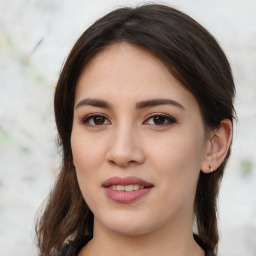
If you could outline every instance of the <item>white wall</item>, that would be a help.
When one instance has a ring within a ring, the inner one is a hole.
[[[12,256],[16,255],[27,256],[37,255],[33,242],[35,213],[51,187],[58,168],[57,150],[55,146],[55,137],[56,133],[52,113],[52,97],[59,70],[72,45],[82,31],[97,18],[116,7],[129,4],[142,3],[141,1],[103,0],[86,1],[82,0],[11,0],[0,0],[0,184],[0,255]],[[219,256],[256,256],[256,250],[256,102],[256,2],[252,0],[194,0],[172,1],[161,1],[179,8],[192,16],[214,34],[224,49],[231,63],[237,87],[236,107],[239,120],[235,133],[233,153],[224,177],[220,198],[220,222],[221,240],[219,252]]]

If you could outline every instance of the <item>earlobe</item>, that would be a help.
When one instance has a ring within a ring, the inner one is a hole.
[[[210,138],[209,138],[207,143],[208,143],[204,158],[202,162],[201,169],[204,173],[209,173],[214,171],[221,165],[225,158],[228,152],[232,139],[232,122],[228,119],[223,119],[220,123],[218,127],[212,131]]]

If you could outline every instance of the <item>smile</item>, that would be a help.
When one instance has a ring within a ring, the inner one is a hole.
[[[113,190],[120,191],[127,191],[125,192],[133,191],[141,189],[145,188],[144,187],[144,186],[137,184],[133,184],[129,185],[125,185],[127,186],[121,185],[113,185],[108,188],[112,188]]]
[[[123,177],[116,177],[116,176],[106,180],[102,185],[104,189],[105,193],[106,196],[113,201],[117,202],[118,203],[130,203],[135,201],[143,197],[150,192],[153,187],[153,184],[137,177],[132,177],[132,176],[121,178]]]

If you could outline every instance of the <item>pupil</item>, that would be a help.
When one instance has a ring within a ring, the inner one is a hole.
[[[94,117],[94,122],[96,125],[100,125],[104,124],[104,118],[99,116],[98,117]]]
[[[154,123],[158,125],[163,125],[165,122],[165,118],[161,116],[156,116],[158,117],[154,117]]]

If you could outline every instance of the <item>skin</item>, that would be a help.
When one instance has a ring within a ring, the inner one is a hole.
[[[181,85],[175,79],[160,61],[148,52],[135,46],[123,43],[119,43],[108,47],[96,55],[84,69],[77,85],[75,100],[73,126],[71,138],[71,143],[74,163],[80,188],[84,198],[94,215],[94,237],[82,250],[78,256],[93,255],[123,255],[173,255],[177,256],[194,255],[204,255],[203,250],[195,243],[192,232],[193,212],[193,203],[200,169],[209,173],[209,163],[215,170],[224,158],[231,139],[231,125],[225,120],[218,130],[206,132],[198,104],[194,96]],[[154,187],[144,196],[135,201],[126,204],[115,202],[106,196],[102,183],[113,176],[125,177],[130,176],[135,176],[152,183]],[[171,104],[143,106],[137,104],[153,99],[165,99],[172,100]],[[101,105],[94,106],[87,99],[96,99],[108,103],[108,107]],[[99,115],[95,118],[90,115]]]

